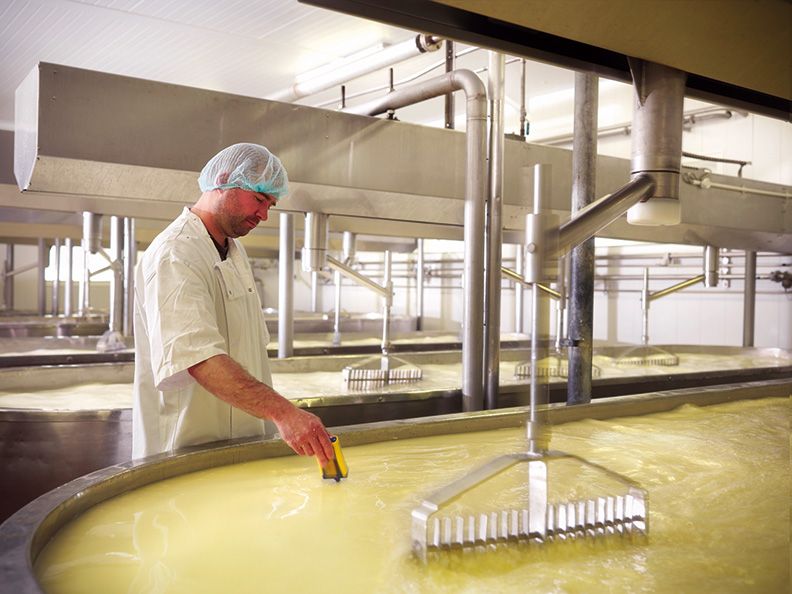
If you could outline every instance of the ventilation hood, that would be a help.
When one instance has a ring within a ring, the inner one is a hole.
[[[68,211],[90,210],[98,213],[167,220],[198,197],[197,174],[208,159],[225,146],[242,141],[262,143],[280,156],[289,173],[292,193],[277,206],[280,211],[328,213],[334,230],[405,237],[461,238],[464,213],[465,133],[115,75],[40,62],[17,89],[14,172],[21,194],[0,187],[0,206]],[[723,176],[711,176],[710,188],[681,184],[682,223],[674,227],[633,227],[620,219],[599,234],[606,237],[785,252],[792,251],[792,190],[788,187]],[[552,166],[552,209],[568,217],[571,191],[571,151],[507,139],[505,149],[503,219],[506,242],[520,242],[531,192],[525,172],[538,162]],[[601,196],[622,186],[630,177],[630,160],[599,156],[596,192]],[[719,189],[718,185],[753,187],[767,194]]]

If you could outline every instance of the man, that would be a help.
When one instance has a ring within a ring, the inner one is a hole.
[[[266,349],[269,338],[247,256],[238,238],[247,234],[268,216],[268,209],[287,192],[287,175],[280,161],[261,145],[242,143],[225,148],[208,162],[199,176],[200,198],[154,239],[137,266],[135,278],[135,366],[133,423],[133,458],[219,440],[269,434],[264,419],[274,422],[283,440],[299,455],[315,455],[322,466],[334,457],[327,430],[316,416],[297,407],[273,390]]]

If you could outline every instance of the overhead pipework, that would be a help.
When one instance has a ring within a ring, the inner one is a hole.
[[[655,63],[631,59],[630,66],[633,75],[634,103],[631,168],[633,178],[646,174],[653,178],[656,186],[653,197],[632,207],[627,214],[628,222],[635,225],[675,225],[681,222],[681,211],[679,199],[679,184],[682,152],[683,110],[686,76],[684,72]]]
[[[272,100],[286,102],[292,102],[320,92],[359,77],[388,67],[424,53],[437,51],[442,45],[443,39],[433,35],[420,34],[412,38],[397,44],[386,47],[378,52],[343,63],[331,68],[325,69],[313,76],[298,77],[292,86],[269,95],[265,98]]]
[[[471,71],[462,69],[451,72],[415,85],[396,90],[384,96],[342,111],[363,115],[377,115],[449,93],[456,90],[464,90],[466,97],[466,164],[464,222],[465,280],[465,296],[463,310],[463,411],[482,410],[484,403],[484,343],[482,330],[484,309],[483,288],[484,284],[485,206],[487,191],[486,131],[487,109],[487,90],[477,75]]]
[[[327,254],[327,235],[328,219],[325,213],[306,213],[305,232],[305,240],[302,255],[302,269],[306,272],[321,271],[327,267],[381,296],[383,300],[381,354],[343,368],[342,375],[345,384],[354,389],[366,389],[394,383],[416,382],[422,378],[422,370],[405,360],[394,356],[390,353],[391,343],[390,334],[391,310],[393,299],[393,284],[391,278],[391,251],[385,251],[385,277],[382,285],[355,270],[345,263],[338,260]],[[354,254],[354,236],[350,235],[345,241],[344,249],[347,253]],[[351,256],[346,260],[351,261]]]

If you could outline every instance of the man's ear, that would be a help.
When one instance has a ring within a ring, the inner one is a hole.
[[[218,174],[217,178],[216,185],[221,185],[227,183],[228,180],[230,176],[230,174],[226,172],[225,172]]]

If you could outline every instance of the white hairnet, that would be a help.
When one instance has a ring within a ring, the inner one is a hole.
[[[204,167],[199,176],[199,184],[201,191],[239,187],[243,189],[272,196],[277,200],[288,193],[288,180],[286,171],[279,159],[264,146],[250,143],[238,143],[225,148],[213,157]],[[227,180],[221,184],[222,174],[228,174]]]

